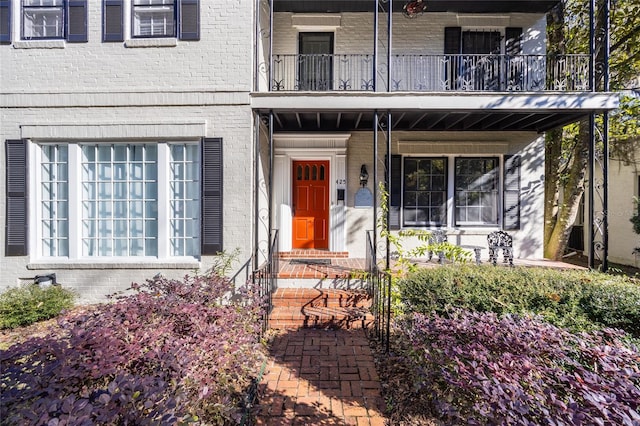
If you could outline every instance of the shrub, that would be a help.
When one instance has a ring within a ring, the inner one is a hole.
[[[399,281],[398,286],[401,299],[407,306],[407,310],[424,313],[434,312],[443,315],[455,308],[484,312],[493,312],[500,315],[510,313],[538,315],[557,326],[567,327],[575,331],[584,331],[604,327],[622,328],[636,337],[640,337],[640,286],[630,278],[586,271],[565,271],[536,268],[507,268],[487,266],[462,266],[458,265],[421,270]]]
[[[32,324],[39,321],[49,319],[58,315],[65,309],[71,308],[74,304],[75,296],[73,292],[58,286],[41,287],[35,283],[30,285],[11,288],[0,294],[0,329],[9,329]]]
[[[209,424],[236,424],[241,415],[240,403],[245,390],[250,384],[260,360],[259,340],[261,303],[254,293],[246,289],[241,302],[219,303],[232,287],[228,280],[212,275],[185,277],[182,281],[160,278],[133,287],[136,293],[98,307],[90,312],[62,318],[59,322],[60,333],[44,338],[32,339],[20,345],[15,345],[1,354],[2,369],[0,385],[2,403],[0,416],[6,424],[168,424],[203,421]]]
[[[493,313],[475,313],[459,310],[450,311],[450,318],[415,314],[399,328],[410,344],[409,361],[413,371],[416,403],[423,403],[432,408],[432,413],[446,424],[495,424],[524,425],[606,424],[635,425],[640,424],[640,355],[637,348],[625,343],[620,332],[608,329],[588,334],[575,335],[540,320],[510,315],[501,318]]]

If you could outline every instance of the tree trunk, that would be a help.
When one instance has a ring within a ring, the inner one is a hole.
[[[552,228],[549,232],[549,238],[545,243],[544,254],[546,258],[557,260],[561,259],[567,246],[572,227],[578,214],[580,202],[584,193],[584,185],[588,163],[590,139],[589,130],[589,124],[588,120],[581,120],[579,130],[576,142],[573,147],[571,160],[567,178],[562,187],[562,202],[558,204],[557,214]],[[545,229],[545,236],[547,232]]]

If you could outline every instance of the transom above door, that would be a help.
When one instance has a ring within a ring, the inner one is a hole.
[[[293,161],[292,192],[292,247],[308,249],[328,249],[329,211],[329,161],[309,160],[311,161]]]

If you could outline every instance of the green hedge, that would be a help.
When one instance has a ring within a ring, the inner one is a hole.
[[[74,293],[59,286],[51,286],[42,288],[36,284],[26,286],[11,288],[0,295],[0,329],[9,329],[29,325],[38,321],[45,320],[57,316],[62,310],[67,309],[73,306],[75,297]]]
[[[640,337],[640,283],[632,278],[585,271],[554,270],[542,268],[510,268],[487,266],[451,265],[437,268],[422,269],[398,281],[399,296],[407,310],[424,313],[446,314],[453,308],[484,312],[528,314],[540,315],[548,322],[577,331],[591,330],[603,327],[621,328],[636,337]]]

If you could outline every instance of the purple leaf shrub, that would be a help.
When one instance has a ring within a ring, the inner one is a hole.
[[[625,342],[624,332],[608,329],[592,333],[573,334],[536,318],[507,315],[501,318],[493,313],[476,313],[459,310],[448,318],[436,315],[415,314],[401,328],[410,345],[409,360],[415,373],[416,396],[427,400],[437,414],[446,424],[495,425],[617,425],[640,426],[640,352],[637,347]]]
[[[15,345],[0,354],[2,369],[0,376],[1,405],[0,416],[2,424],[65,425],[116,424],[174,424],[179,423],[236,424],[242,415],[240,404],[244,393],[257,373],[261,355],[259,339],[260,332],[261,304],[257,294],[246,287],[241,298],[228,299],[233,284],[217,276],[186,276],[183,280],[154,279],[142,285],[133,285],[136,294],[119,298],[113,303],[101,305],[87,313],[62,318],[48,337],[31,339],[22,344]]]

